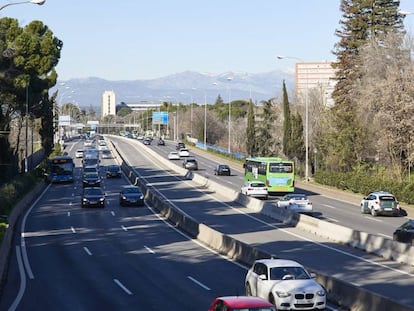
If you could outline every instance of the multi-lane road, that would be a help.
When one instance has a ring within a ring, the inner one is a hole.
[[[126,179],[105,179],[102,186],[107,194],[107,206],[103,209],[80,209],[80,198],[82,187],[80,177],[80,160],[76,169],[77,178],[74,184],[60,185],[51,185],[22,219],[21,228],[22,236],[16,234],[8,278],[0,303],[0,310],[61,309],[92,310],[96,309],[115,310],[206,310],[213,299],[220,295],[242,294],[245,288],[243,284],[246,268],[226,259],[186,236],[157,216],[148,204],[146,208],[120,207],[117,195],[121,186],[127,183]],[[138,141],[119,137],[110,137],[127,162],[133,166],[142,179],[178,209],[192,217],[224,233],[283,258],[294,259],[317,271],[321,271],[392,298],[414,307],[412,292],[414,285],[414,268],[390,262],[369,254],[327,241],[270,219],[206,190],[163,166],[161,162],[145,151],[150,147],[164,157],[175,147],[169,141],[166,146],[145,146]],[[389,235],[393,224],[402,223],[402,218],[379,218],[375,222],[359,214],[358,206],[316,195],[311,195],[315,210],[322,216],[359,230],[367,231],[380,229],[382,234]],[[199,163],[200,173],[219,180],[224,186],[239,190],[241,183],[241,173],[236,171],[233,176],[213,176],[213,167],[218,161],[196,154]],[[81,146],[81,142],[75,142],[67,147],[72,153]],[[102,169],[114,160],[102,160]]]

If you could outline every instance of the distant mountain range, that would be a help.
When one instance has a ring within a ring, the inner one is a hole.
[[[205,95],[208,104],[213,104],[219,94],[225,103],[229,101],[229,95],[231,100],[252,98],[254,102],[260,103],[261,101],[276,97],[281,99],[283,79],[285,80],[288,90],[293,90],[294,80],[294,74],[278,71],[254,74],[230,72],[219,74],[209,74],[190,71],[184,72],[149,80],[125,80],[111,81],[95,77],[75,79],[60,81],[51,91],[51,95],[58,87],[59,93],[57,100],[59,105],[69,102],[77,104],[82,108],[88,108],[92,107],[95,111],[100,112],[103,91],[114,91],[116,95],[116,103],[135,103],[144,101],[151,102],[170,101],[175,103],[180,102],[184,104],[195,102],[201,104],[205,103]]]

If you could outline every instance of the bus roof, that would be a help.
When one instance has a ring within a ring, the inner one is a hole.
[[[50,160],[73,160],[73,158],[71,156],[67,155],[57,155],[59,156],[55,156],[49,159]]]
[[[246,161],[250,161],[265,162],[277,162],[275,163],[282,162],[292,162],[294,161],[284,159],[277,157],[253,157],[249,158],[246,158]]]

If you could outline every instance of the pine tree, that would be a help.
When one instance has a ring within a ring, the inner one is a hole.
[[[263,111],[263,120],[259,129],[259,134],[257,138],[258,145],[257,150],[258,148],[258,155],[265,157],[274,156],[275,154],[274,146],[275,142],[273,138],[272,131],[272,127],[275,117],[272,108],[272,100],[262,101]]]
[[[290,108],[290,104],[288,98],[285,81],[283,81],[283,112],[284,116],[283,127],[283,153],[289,158],[291,158],[292,154],[291,155],[292,147],[291,149],[292,137],[291,119]]]
[[[332,122],[334,129],[330,132],[332,143],[330,153],[337,157],[336,161],[339,165],[338,169],[346,171],[351,170],[353,166],[358,159],[359,152],[362,147],[363,139],[362,135],[363,131],[356,115],[357,108],[353,107],[357,104],[353,98],[353,85],[361,76],[360,70],[361,66],[359,54],[363,46],[370,40],[376,40],[381,41],[387,33],[403,30],[402,17],[398,13],[399,0],[342,0],[340,8],[343,13],[343,17],[340,23],[343,29],[335,31],[340,40],[336,45],[334,52],[339,61],[333,65],[338,69],[336,74],[337,82],[333,95],[335,102],[335,106],[332,112]]]
[[[257,152],[255,123],[255,119],[254,106],[252,101],[250,99],[248,110],[247,117],[246,140],[246,149],[248,156],[252,156],[256,155]]]

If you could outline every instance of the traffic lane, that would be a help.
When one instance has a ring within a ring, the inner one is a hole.
[[[296,192],[307,194],[313,205],[314,212],[311,215],[317,218],[342,225],[356,230],[383,236],[392,239],[392,234],[396,228],[406,221],[407,217],[389,217],[383,216],[373,217],[370,215],[361,215],[359,205],[335,198],[327,197],[315,192],[296,187]],[[236,191],[240,191],[240,186],[243,182],[244,176],[241,169],[233,165],[231,170],[235,173],[232,177],[233,182],[229,182],[228,179],[218,178],[202,171],[199,173],[219,182],[227,181],[224,185]],[[198,161],[204,163],[204,166],[214,166],[218,158],[210,153],[208,159],[203,152],[192,148],[191,152],[196,153]],[[277,202],[281,196],[269,196],[269,202]]]
[[[313,216],[329,222],[338,224],[360,231],[383,236],[389,239],[392,239],[392,234],[396,227],[406,221],[407,217],[381,216],[374,217],[369,214],[361,214],[359,206],[340,200],[334,199],[300,189],[297,193],[306,193],[314,205],[314,211]]]
[[[323,265],[308,265],[313,268],[324,272],[328,270],[328,274],[340,277],[346,281],[352,282],[371,289],[378,289],[385,297],[390,293],[401,299],[407,298],[412,287],[407,285],[413,283],[413,275],[411,270],[406,271],[407,267],[392,262],[376,263],[377,260],[382,261],[382,259],[345,246],[340,246],[293,228],[282,231],[280,227],[269,229],[267,222],[275,221],[267,218],[266,222],[257,222],[258,217],[265,217],[261,215],[254,217],[243,217],[250,213],[246,208],[240,207],[233,214],[228,208],[212,206],[210,201],[200,200],[195,204],[193,199],[185,200],[181,194],[180,199],[174,200],[177,193],[187,193],[192,192],[184,186],[181,191],[176,185],[172,185],[170,190],[165,187],[162,193],[167,197],[181,210],[192,217],[222,232],[239,238],[249,234],[258,235],[257,245],[261,245],[262,236],[263,232],[270,232],[271,241],[285,242],[287,255],[292,252],[292,244],[298,240],[299,247],[294,247],[294,251],[310,249],[303,244],[304,239],[307,245],[311,245],[314,250],[309,253],[302,251],[295,253],[295,258],[317,257],[316,262]],[[362,262],[367,268],[367,272],[361,280],[359,271],[355,271],[349,276],[348,273],[342,274],[342,268],[338,272],[337,267],[360,267]],[[320,258],[332,258],[334,255],[339,258],[334,260],[337,265],[330,266],[330,270],[325,268],[326,262]],[[276,254],[283,249],[270,248],[268,252]],[[163,180],[158,172],[158,181]],[[413,300],[408,300],[407,303],[413,304]],[[157,184],[150,179],[151,185]],[[179,184],[189,184],[185,181]],[[200,193],[198,189],[193,192]],[[244,208],[245,214],[241,215]],[[145,173],[147,169],[140,171]],[[234,209],[231,205],[226,205]],[[378,278],[382,282],[377,282]]]

